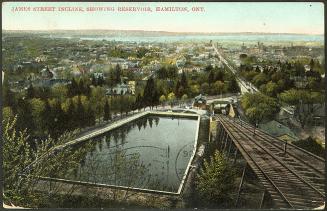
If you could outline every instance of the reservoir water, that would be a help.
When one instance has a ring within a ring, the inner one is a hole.
[[[82,145],[89,144],[90,149],[85,155],[81,161],[77,169],[74,169],[65,179],[77,180],[87,182],[121,186],[177,192],[183,176],[192,155],[196,138],[198,123],[197,118],[187,118],[165,117],[150,115],[126,124],[117,129],[110,131],[88,141]]]

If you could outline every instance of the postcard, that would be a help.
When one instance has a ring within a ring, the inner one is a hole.
[[[325,61],[324,2],[42,2],[2,2],[2,90],[3,208],[123,208],[188,209],[325,209]]]

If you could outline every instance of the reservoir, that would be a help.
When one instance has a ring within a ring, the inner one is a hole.
[[[76,147],[87,147],[88,151],[82,157],[77,168],[71,170],[70,174],[66,175],[64,179],[93,183],[156,190],[174,192],[178,192],[180,185],[192,156],[197,138],[198,124],[198,117],[173,117],[152,115],[148,115],[141,118],[125,124],[118,128],[107,132],[77,145]]]

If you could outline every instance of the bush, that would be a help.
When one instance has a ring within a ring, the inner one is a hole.
[[[325,149],[315,140],[310,136],[306,139],[305,139],[297,141],[294,141],[291,143],[299,147],[312,153],[321,157],[324,157]]]
[[[200,200],[204,205],[209,206],[213,206],[221,204],[231,199],[231,192],[234,188],[235,177],[236,175],[234,170],[228,163],[223,154],[222,155],[217,149],[214,154],[209,161],[205,159],[203,168],[200,171],[196,178],[196,189]]]

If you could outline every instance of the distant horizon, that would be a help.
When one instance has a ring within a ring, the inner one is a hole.
[[[2,32],[50,32],[71,31],[110,31],[139,32],[149,32],[178,34],[274,34],[278,35],[282,34],[289,35],[311,35],[324,36],[324,34],[318,33],[304,33],[284,32],[257,32],[253,31],[235,32],[206,32],[190,31],[192,32],[184,31],[170,31],[156,30],[126,29],[2,29]]]

